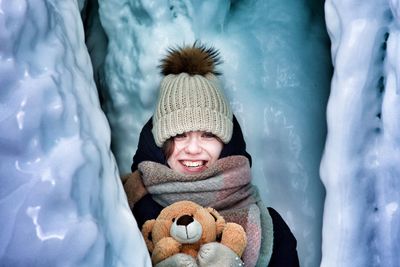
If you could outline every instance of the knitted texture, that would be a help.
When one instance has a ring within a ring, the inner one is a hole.
[[[192,46],[170,49],[168,55],[161,60],[161,64],[162,74],[165,75],[161,83],[158,101],[153,119],[153,128],[152,132],[157,146],[161,147],[166,140],[179,134],[191,131],[202,131],[211,132],[222,140],[225,144],[229,142],[232,136],[233,128],[232,118],[233,118],[232,112],[227,101],[219,87],[219,83],[216,75],[220,74],[215,67],[221,63],[218,50],[195,42]]]
[[[216,78],[212,73],[205,76],[199,75],[190,75],[186,73],[182,73],[177,75],[172,74],[165,76],[161,84],[159,99],[153,119],[153,135],[157,145],[161,147],[164,142],[171,137],[190,131],[205,131],[210,132],[219,137],[224,143],[228,143],[231,139],[233,126],[232,119],[232,112],[224,96],[220,90],[217,83]]]
[[[244,228],[247,236],[248,244],[242,257],[246,266],[267,266],[272,253],[273,233],[273,228],[269,213],[259,197],[258,190],[251,183],[251,173],[248,160],[245,156],[231,156],[219,160],[204,171],[198,174],[190,175],[181,174],[172,170],[166,166],[161,164],[149,161],[145,161],[139,164],[139,169],[141,172],[144,185],[154,200],[163,206],[167,206],[177,201],[186,200],[191,200],[203,206],[213,207],[224,217],[226,221],[238,223]]]

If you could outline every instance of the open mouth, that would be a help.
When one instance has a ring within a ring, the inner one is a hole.
[[[183,160],[181,161],[180,161],[184,166],[189,167],[197,167],[204,166],[206,163],[207,162],[202,160],[198,161],[193,161]]]
[[[206,165],[208,161],[202,160],[193,161],[189,160],[181,160],[180,162],[183,166],[189,170],[197,171],[206,168]]]

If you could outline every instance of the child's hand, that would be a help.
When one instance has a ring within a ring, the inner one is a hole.
[[[197,257],[200,267],[226,267],[230,266],[239,267],[243,267],[244,264],[238,255],[232,250],[226,246],[220,243],[216,242],[212,242],[203,245],[200,249]]]
[[[155,267],[170,267],[174,266],[191,267],[198,267],[198,266],[195,260],[192,256],[182,253],[178,253],[166,259],[155,265]]]

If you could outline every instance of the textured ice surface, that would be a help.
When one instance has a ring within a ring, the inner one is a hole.
[[[326,135],[325,116],[325,106],[328,98],[331,73],[330,46],[324,23],[322,1],[314,1],[314,7],[309,4],[313,1],[292,0],[258,1],[156,1],[100,0],[100,19],[108,38],[108,50],[105,60],[105,81],[99,89],[104,100],[103,106],[112,128],[112,145],[121,173],[129,172],[132,157],[135,151],[140,130],[153,112],[160,79],[157,66],[167,47],[190,44],[197,39],[219,48],[224,61],[222,67],[225,91],[242,126],[253,161],[253,175],[266,203],[280,212],[296,235],[302,266],[319,266],[321,254],[320,249],[324,192],[319,176],[319,165]],[[101,61],[96,55],[96,60]]]
[[[399,70],[400,54],[400,10],[399,1],[370,1],[328,0],[325,5],[327,25],[332,42],[332,56],[335,69],[332,84],[328,108],[328,136],[321,168],[321,175],[327,191],[323,224],[323,253],[322,266],[400,266],[400,215],[399,211],[400,189],[400,144],[399,140],[400,128]]]
[[[92,76],[91,64],[84,42],[84,35],[77,2],[68,0],[46,1],[13,0],[0,2],[0,193],[0,266],[150,266],[145,246],[128,206],[119,178],[117,166],[110,150],[110,130],[105,117],[99,106],[98,97]]]

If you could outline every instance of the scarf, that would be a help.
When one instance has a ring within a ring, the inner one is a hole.
[[[179,173],[171,169],[164,165],[150,161],[145,161],[139,164],[139,169],[142,174],[143,182],[147,190],[152,196],[154,200],[164,207],[181,200],[190,200],[199,204],[205,207],[211,207],[215,209],[224,217],[227,222],[232,222],[240,224],[246,232],[248,244],[242,256],[245,266],[267,266],[271,257],[273,244],[273,231],[272,220],[267,209],[262,202],[259,196],[257,188],[251,184],[251,172],[248,159],[243,156],[229,156],[219,160],[201,173],[188,175]]]

